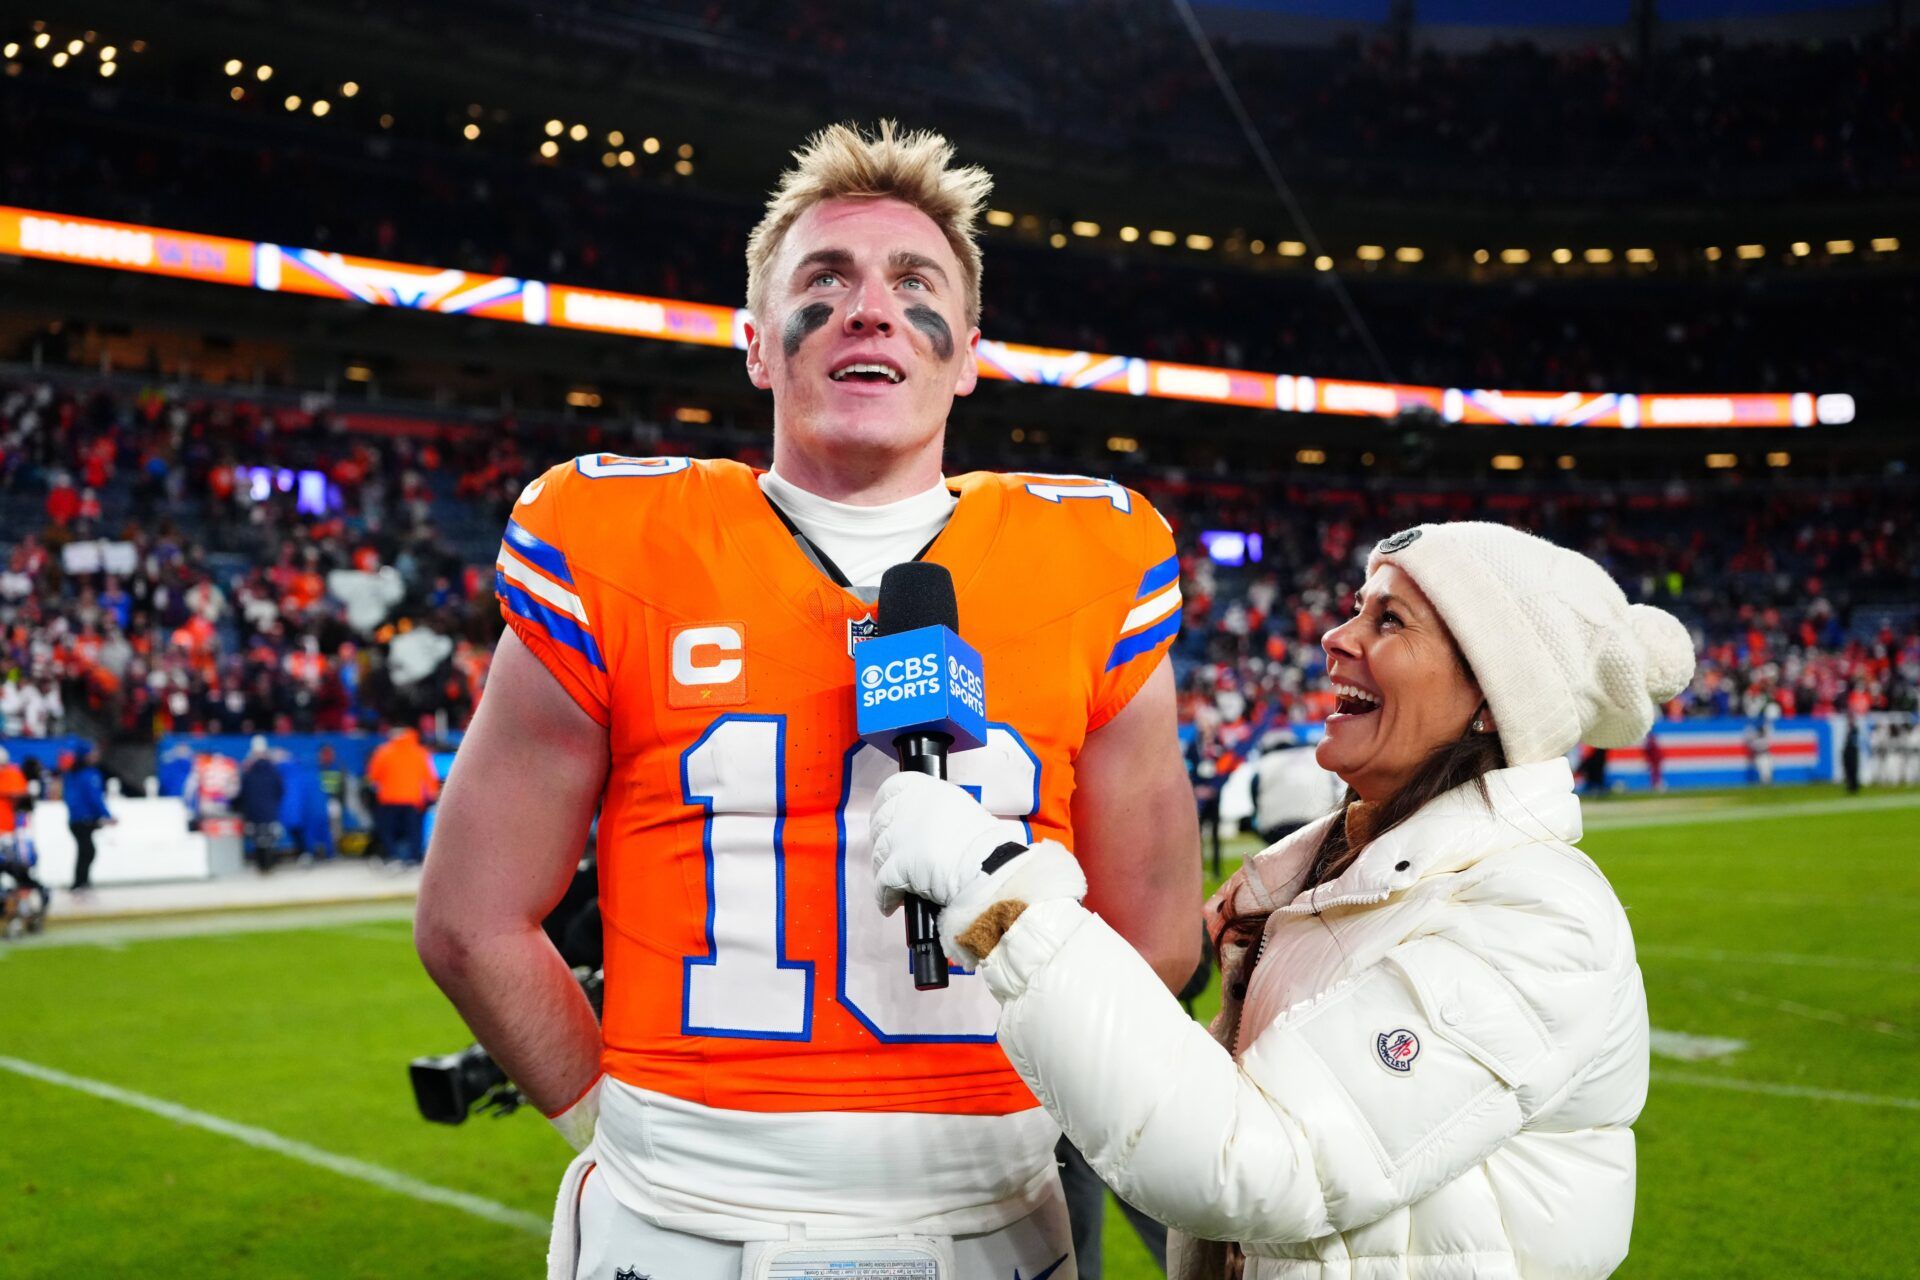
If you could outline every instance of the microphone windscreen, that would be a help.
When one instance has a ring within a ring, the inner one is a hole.
[[[887,636],[933,626],[943,626],[954,632],[959,630],[957,602],[952,576],[945,566],[921,561],[897,564],[886,570],[881,580],[877,615],[878,635]]]

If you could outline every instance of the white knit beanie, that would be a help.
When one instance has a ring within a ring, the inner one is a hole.
[[[1609,748],[1642,742],[1656,717],[1656,704],[1674,696],[1690,682],[1696,660],[1691,636],[1679,620],[1661,609],[1629,603],[1621,589],[1595,560],[1522,531],[1484,521],[1418,525],[1382,540],[1368,557],[1367,573],[1388,562],[1410,575],[1439,613],[1471,667],[1495,719],[1508,764],[1516,765],[1562,757],[1579,742]]]

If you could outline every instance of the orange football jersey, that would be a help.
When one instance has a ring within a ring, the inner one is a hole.
[[[976,976],[957,973],[945,991],[913,989],[901,917],[882,917],[873,901],[867,819],[872,794],[897,764],[856,737],[852,645],[871,630],[873,608],[820,573],[769,506],[753,470],[736,462],[588,455],[551,469],[522,493],[501,546],[495,583],[507,622],[589,715],[609,729],[611,766],[599,822],[599,871],[605,944],[604,1067],[616,1080],[704,1105],[755,1111],[900,1111],[999,1115],[1037,1105],[994,1042],[998,1006]],[[977,788],[988,807],[1068,846],[1075,760],[1086,736],[1123,708],[1172,642],[1181,620],[1177,562],[1167,525],[1144,499],[1115,483],[1076,477],[976,473],[948,480],[959,501],[925,558],[952,571],[962,634],[984,657],[990,742],[950,758],[952,780]]]

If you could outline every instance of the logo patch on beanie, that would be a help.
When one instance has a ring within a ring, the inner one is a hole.
[[[1423,530],[1418,527],[1407,529],[1383,539],[1376,545],[1375,552],[1384,555],[1396,553],[1404,549],[1422,536]]]
[[[1416,1036],[1409,1030],[1402,1028],[1377,1035],[1375,1047],[1376,1054],[1383,1065],[1397,1074],[1408,1074],[1420,1051],[1420,1045]]]

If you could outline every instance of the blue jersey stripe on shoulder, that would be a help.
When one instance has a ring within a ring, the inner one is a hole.
[[[1170,583],[1176,580],[1179,574],[1179,564],[1177,554],[1150,568],[1143,577],[1137,595],[1141,598],[1158,591]]]
[[[580,652],[595,669],[606,672],[605,664],[592,636],[582,628],[574,618],[551,608],[508,580],[496,569],[496,589],[512,611],[523,619],[541,628],[550,638]]]
[[[555,578],[569,585],[574,584],[564,554],[557,548],[543,541],[510,518],[506,529],[505,540],[514,551]]]
[[[1177,610],[1166,619],[1145,631],[1135,634],[1120,641],[1114,648],[1105,668],[1110,671],[1152,649],[1178,633],[1182,620],[1182,613]]]

